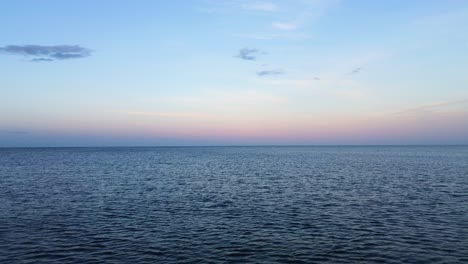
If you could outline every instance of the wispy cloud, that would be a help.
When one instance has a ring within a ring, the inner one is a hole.
[[[35,59],[31,59],[30,61],[35,62],[45,62],[52,61],[55,59],[45,58],[33,58]]]
[[[256,2],[254,3],[248,4],[244,4],[243,7],[244,9],[249,10],[265,11],[269,12],[273,12],[278,10],[278,6],[273,3],[269,2]]]
[[[284,74],[284,71],[282,70],[265,70],[257,72],[257,75],[262,77],[265,76],[271,76],[280,75]]]
[[[244,48],[238,51],[240,52],[235,56],[237,57],[244,60],[256,60],[257,56],[261,51],[257,49],[249,48]]]
[[[19,55],[24,56],[31,57],[31,61],[36,62],[40,62],[71,59],[82,58],[87,57],[91,55],[91,50],[85,48],[78,45],[57,45],[53,46],[33,45],[8,45],[0,48],[0,52],[13,55]]]

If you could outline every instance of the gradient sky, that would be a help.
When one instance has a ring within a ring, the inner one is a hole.
[[[75,146],[309,144],[468,144],[468,1],[437,0],[365,1],[311,0],[245,1],[241,0],[107,1],[34,1],[11,0],[0,2],[0,146]]]

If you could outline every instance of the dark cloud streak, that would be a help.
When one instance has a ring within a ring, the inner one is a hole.
[[[0,48],[0,52],[1,52],[13,55],[20,55],[24,56],[33,57],[30,61],[37,62],[41,62],[59,60],[74,59],[79,58],[83,58],[87,57],[91,55],[91,50],[85,48],[78,45],[57,45],[53,46],[33,45],[8,45]]]
[[[44,62],[53,61],[53,59],[45,58],[33,58],[35,59],[31,59],[30,61],[35,62]]]
[[[247,60],[251,61],[256,60],[257,56],[256,55],[261,52],[257,49],[244,48],[240,50],[238,55],[235,57],[241,58],[239,59]]]
[[[265,76],[269,76],[280,75],[284,74],[284,71],[280,70],[263,70],[265,71],[261,71],[257,72],[257,75],[261,77]]]

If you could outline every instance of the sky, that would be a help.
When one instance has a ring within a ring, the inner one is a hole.
[[[45,1],[5,0],[0,5],[0,147],[85,146],[280,145],[468,144],[468,0],[411,0],[380,1],[368,0],[230,0],[119,1],[115,0]]]

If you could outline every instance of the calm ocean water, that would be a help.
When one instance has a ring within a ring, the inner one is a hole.
[[[188,263],[192,262],[316,263],[468,263],[468,147],[200,147],[178,148],[72,148],[0,149],[0,263]]]

